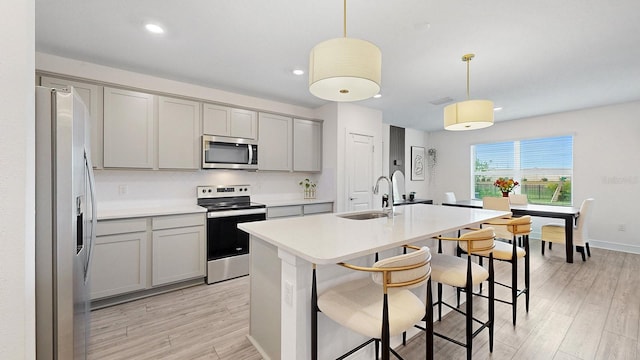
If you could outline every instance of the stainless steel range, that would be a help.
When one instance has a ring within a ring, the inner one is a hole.
[[[251,185],[217,185],[215,186],[197,186],[197,204],[207,209],[207,283],[210,284],[249,274],[250,259],[249,248],[249,235],[237,228],[237,223],[266,220],[266,205],[251,202]]]

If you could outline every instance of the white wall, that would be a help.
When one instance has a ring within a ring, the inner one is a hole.
[[[441,202],[446,191],[454,191],[458,199],[467,199],[471,197],[470,182],[471,161],[470,144],[519,139],[569,135],[574,135],[574,157],[573,198],[574,206],[578,207],[585,198],[593,197],[596,201],[590,231],[591,245],[632,252],[640,253],[640,240],[634,230],[638,222],[636,206],[640,199],[640,101],[621,104],[498,123],[486,129],[466,132],[450,132],[442,131],[429,134],[429,144],[438,150],[438,164],[436,174],[431,186],[434,200]],[[621,224],[627,231],[619,231]]]
[[[424,147],[426,152],[430,146],[427,143],[427,133],[420,130],[405,128],[405,172],[406,192],[407,196],[412,191],[416,193],[416,198],[423,199],[432,199],[433,195],[429,193],[429,183],[431,180],[431,168],[427,167],[426,170],[425,180],[411,180],[411,147],[414,146]]]
[[[115,206],[120,206],[122,202],[147,202],[152,201],[191,204],[196,204],[196,186],[203,185],[235,185],[248,184],[252,185],[253,195],[252,200],[265,202],[292,199],[302,199],[303,195],[299,182],[307,177],[317,181],[318,174],[302,173],[274,172],[257,172],[226,170],[175,171],[138,171],[116,170],[98,170],[95,172],[98,204],[99,209]],[[122,193],[121,188],[126,186],[126,194]],[[318,186],[323,189],[321,180]]]
[[[336,173],[337,177],[336,200],[336,211],[347,211],[348,207],[346,203],[347,194],[345,167],[346,139],[346,135],[348,131],[353,131],[360,134],[373,136],[374,142],[374,160],[373,177],[371,181],[372,188],[378,176],[382,175],[383,171],[382,161],[383,157],[382,152],[382,112],[378,110],[367,108],[351,103],[337,103],[331,106],[337,106],[337,141],[336,145],[337,152]],[[381,195],[373,196],[373,208],[381,208]],[[381,194],[388,191],[381,188]]]
[[[34,96],[34,45],[35,13],[33,0],[0,2],[0,94],[0,281],[0,359],[35,359],[35,223],[34,216],[35,202],[34,189],[35,185],[34,164],[35,143]]]

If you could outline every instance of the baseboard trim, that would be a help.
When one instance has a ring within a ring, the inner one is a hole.
[[[590,247],[603,249],[615,251],[623,252],[627,253],[640,254],[640,246],[609,242],[600,241],[591,239],[589,243]]]
[[[270,356],[266,353],[260,344],[249,334],[245,336],[251,343],[262,357],[265,360],[271,360]]]
[[[154,288],[117,295],[105,298],[91,300],[91,311],[96,310],[132,301],[169,292],[194,286],[203,284],[205,283],[204,278],[199,278],[175,283]]]

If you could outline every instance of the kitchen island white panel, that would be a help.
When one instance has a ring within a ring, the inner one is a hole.
[[[312,264],[318,264],[318,289],[320,293],[329,286],[342,282],[355,276],[363,276],[334,265],[339,262],[346,261],[362,265],[371,265],[374,252],[380,252],[382,258],[391,255],[403,244],[418,244],[423,245],[435,235],[443,234],[509,214],[505,212],[477,209],[458,209],[422,204],[398,207],[393,218],[381,218],[366,220],[354,220],[342,218],[339,214],[322,214],[309,217],[298,217],[239,224],[239,228],[251,234],[252,258],[252,274],[262,274],[251,278],[251,316],[250,339],[265,359],[306,359],[311,357],[310,350],[311,333],[310,322],[310,308]],[[361,337],[341,327],[325,317],[319,316],[319,358],[335,358],[363,341]],[[272,331],[267,331],[263,324],[268,324]]]

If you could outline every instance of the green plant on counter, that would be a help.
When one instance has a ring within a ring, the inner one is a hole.
[[[316,184],[312,181],[309,179],[307,178],[299,182],[299,185],[303,187],[305,190],[315,188],[316,186]]]
[[[299,185],[303,187],[304,193],[304,198],[307,199],[315,199],[316,197],[316,184],[312,181],[307,178],[299,182]]]

